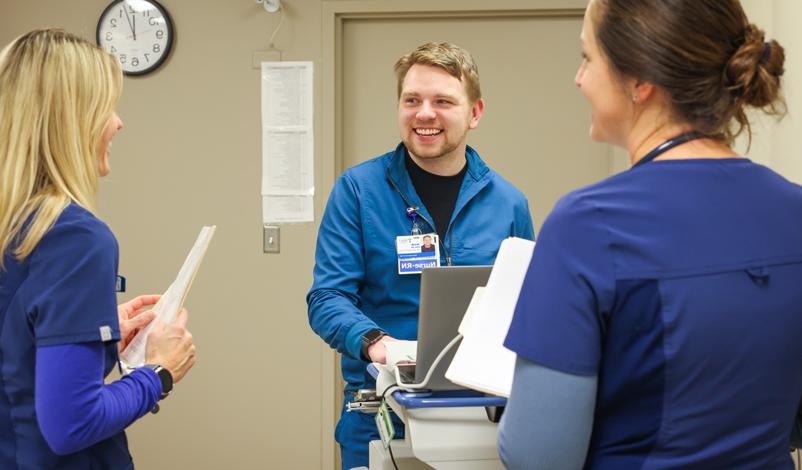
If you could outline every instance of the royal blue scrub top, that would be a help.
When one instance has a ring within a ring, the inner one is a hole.
[[[505,345],[519,355],[549,368],[580,375],[597,375],[599,385],[593,431],[585,468],[599,469],[662,468],[704,469],[717,468],[792,468],[788,440],[802,392],[802,189],[770,170],[743,158],[654,161],[565,196],[545,221],[528,270]]]
[[[95,341],[103,341],[106,345],[106,373],[110,372],[116,363],[119,332],[115,287],[118,263],[118,245],[112,233],[105,224],[77,205],[71,204],[63,212],[32,253],[21,263],[7,253],[4,257],[5,271],[0,272],[0,469],[127,469],[133,467],[125,435],[121,432],[76,453],[63,456],[55,455],[45,441],[38,427],[34,403],[35,359],[36,347]]]

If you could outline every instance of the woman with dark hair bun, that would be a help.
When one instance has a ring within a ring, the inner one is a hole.
[[[746,109],[753,107],[778,116],[786,110],[780,92],[785,50],[748,21],[738,0],[590,0],[581,34],[583,59],[574,81],[592,108],[590,138],[627,149],[633,168],[561,198],[543,225],[505,343],[517,356],[512,393],[498,433],[501,459],[511,469],[550,469],[793,469],[788,447],[798,445],[799,433],[794,431],[802,389],[802,232],[802,187],[737,154],[730,145],[742,131],[752,138]]]

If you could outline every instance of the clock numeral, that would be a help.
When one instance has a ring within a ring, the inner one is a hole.
[[[156,42],[153,46],[153,52],[155,53],[159,53],[160,51],[160,45],[157,43]]]
[[[120,8],[119,11],[119,17],[122,18],[124,14],[124,12],[123,8]]]
[[[162,39],[164,36],[164,31],[162,30],[157,30],[155,34],[156,34],[157,39]]]
[[[133,57],[131,61],[132,66],[136,67],[137,66],[139,65],[139,59],[137,57]]]
[[[125,54],[120,54],[119,57],[120,62],[123,64],[125,64],[127,61],[127,55]]]
[[[153,17],[149,17],[148,20],[148,24],[151,26],[157,26],[158,24],[157,18]]]
[[[144,53],[144,55],[146,62],[149,62],[149,53]]]
[[[111,26],[112,28],[116,28],[117,26],[117,20],[115,18],[111,18],[110,21]]]
[[[109,52],[113,54],[117,52],[117,50],[114,46],[110,46]]]
[[[105,38],[107,41],[111,41],[112,39],[113,33],[109,31],[110,32],[106,32]]]

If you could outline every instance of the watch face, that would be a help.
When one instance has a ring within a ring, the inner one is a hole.
[[[126,75],[140,75],[148,73],[159,67],[169,55],[173,39],[173,25],[167,12],[160,4],[153,0],[115,0],[102,13],[97,25],[97,42],[100,47],[118,57],[123,71]]]
[[[368,345],[375,343],[382,336],[386,334],[382,330],[376,329],[372,329],[367,332],[363,337],[363,341]]]

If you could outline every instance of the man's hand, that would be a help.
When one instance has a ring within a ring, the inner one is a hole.
[[[384,335],[377,341],[368,347],[367,352],[368,356],[371,361],[375,363],[386,364],[386,359],[387,353],[386,348],[383,342],[400,341],[388,335]]]
[[[161,296],[159,295],[142,295],[122,304],[118,305],[118,318],[121,338],[118,344],[118,349],[120,353],[125,350],[130,342],[141,329],[149,324],[155,317],[155,313],[151,310],[145,310],[146,307],[150,307],[156,304]]]

